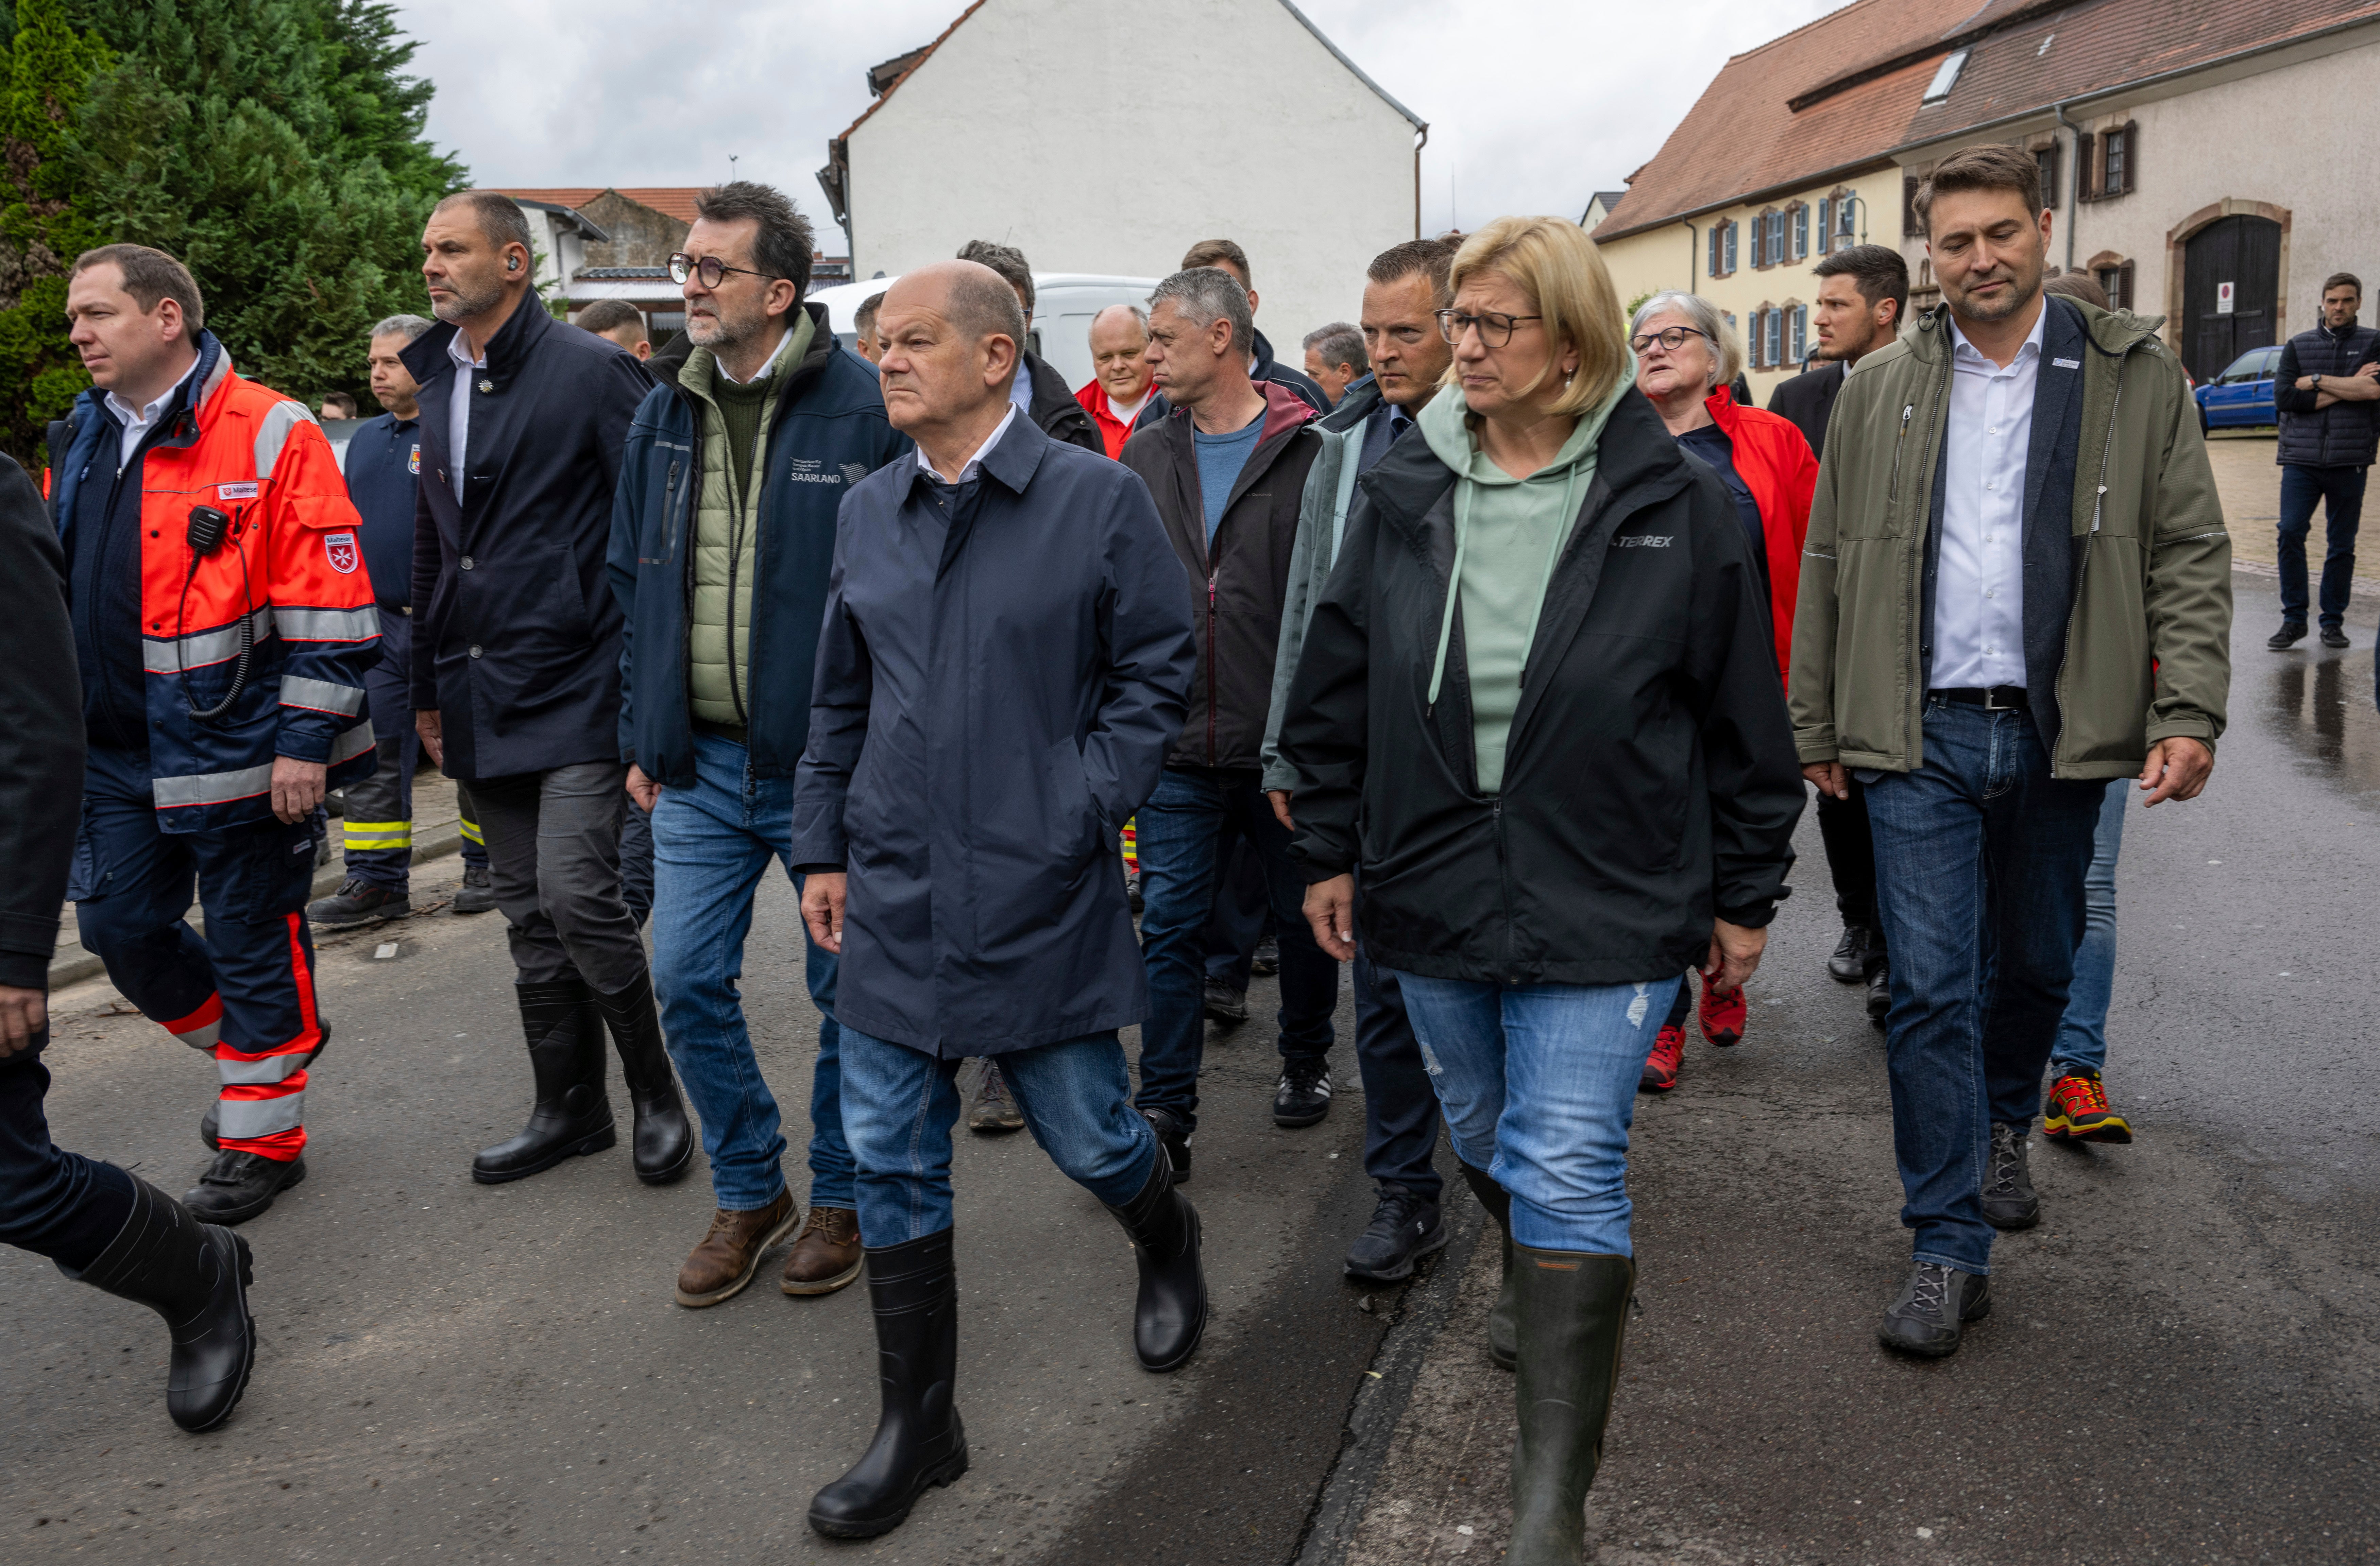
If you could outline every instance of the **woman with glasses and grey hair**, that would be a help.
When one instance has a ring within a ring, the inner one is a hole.
[[[1630,346],[1636,356],[1636,383],[1684,452],[1715,472],[1726,487],[1752,551],[1770,617],[1779,679],[1788,665],[1800,561],[1818,467],[1800,429],[1779,415],[1738,405],[1730,388],[1742,368],[1742,351],[1731,325],[1709,301],[1694,294],[1663,290],[1642,301],[1632,319]],[[1674,1087],[1682,1064],[1691,986],[1682,984],[1644,1067],[1640,1087],[1658,1093]],[[1742,988],[1722,993],[1706,978],[1700,994],[1699,1021],[1705,1038],[1717,1047],[1731,1047],[1743,1038],[1748,1012]]]
[[[1466,238],[1451,265],[1452,304],[1437,317],[1453,356],[1444,389],[1356,487],[1334,570],[1313,609],[1279,734],[1317,942],[1342,962],[1354,953],[1354,873],[1360,860],[1365,951],[1397,978],[1467,1183],[1509,1234],[1505,1287],[1488,1328],[1490,1349],[1517,1370],[1510,1566],[1553,1566],[1583,1560],[1583,1506],[1599,1461],[1634,1274],[1625,1157],[1641,1067],[1687,965],[1700,963],[1732,989],[1756,967],[1804,798],[1758,574],[1719,481],[1686,458],[1635,387],[1621,308],[1597,249],[1572,221],[1502,218]]]

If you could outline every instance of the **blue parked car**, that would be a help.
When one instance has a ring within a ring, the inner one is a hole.
[[[2194,389],[2200,407],[2203,431],[2224,428],[2272,426],[2277,423],[2273,383],[2282,350],[2278,346],[2249,349],[2225,369],[2216,380]]]

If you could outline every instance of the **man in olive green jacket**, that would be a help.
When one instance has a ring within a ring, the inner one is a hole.
[[[1943,162],[1918,198],[1945,302],[1900,342],[1864,358],[1840,392],[1813,506],[1794,627],[1789,700],[1805,773],[1840,798],[1848,771],[1866,785],[1893,989],[1888,1035],[1895,1137],[1916,1263],[1880,1332],[1887,1346],[1931,1356],[1955,1352],[1962,1324],[1985,1315],[1992,1232],[2039,1221],[2024,1155],[2082,928],[2083,883],[2107,779],[2137,776],[2149,806],[2199,793],[2226,719],[2230,549],[2196,417],[2179,365],[2149,321],[2042,295],[2050,227],[2032,156],[2003,148],[1973,148]]]

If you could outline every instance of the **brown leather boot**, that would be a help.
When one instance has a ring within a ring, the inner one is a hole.
[[[859,1276],[865,1259],[855,1210],[814,1206],[786,1260],[782,1281],[783,1292],[790,1295],[823,1295],[844,1288]]]
[[[763,1208],[740,1211],[717,1209],[708,1232],[689,1255],[678,1276],[674,1299],[683,1306],[702,1307],[723,1302],[742,1291],[755,1277],[764,1253],[793,1230],[800,1211],[789,1190]]]

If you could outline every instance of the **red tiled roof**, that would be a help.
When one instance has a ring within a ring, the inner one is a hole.
[[[1704,210],[1883,161],[1900,148],[1985,127],[2252,50],[2380,18],[2378,0],[1861,0],[1728,62],[1653,159],[1631,179],[1629,192],[1595,235],[1614,239]],[[1949,96],[1938,103],[1920,102],[1942,58],[1956,44],[1973,51]]]
[[[636,203],[690,225],[696,218],[695,197],[703,187],[678,188],[503,188],[500,193],[519,200],[542,201],[576,209],[586,206],[609,191]]]
[[[2380,18],[2380,0],[2087,0],[2080,5],[2034,16],[2021,25],[1977,42],[1947,100],[1913,109],[1898,140],[1903,144],[1931,140],[2216,61],[2245,51],[2277,45],[2333,28]]]
[[[1977,10],[1977,0],[1860,0],[1727,62],[1595,235],[1609,240],[1756,192],[1882,159],[1895,143],[1934,67],[1923,59],[1829,95],[1796,115],[1788,103],[1864,65],[1891,60],[1936,39]]]

